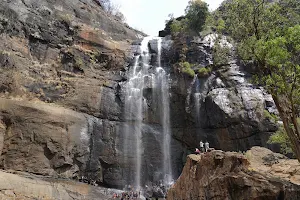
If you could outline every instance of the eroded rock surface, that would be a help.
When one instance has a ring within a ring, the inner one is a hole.
[[[110,184],[116,186],[123,182],[119,178],[111,179],[111,168],[117,168],[117,139],[123,118],[122,105],[119,94],[119,82],[124,81],[121,71],[128,66],[131,59],[131,42],[144,35],[124,24],[105,12],[94,0],[84,1],[80,0],[60,1],[45,0],[37,1],[26,0],[9,1],[5,0],[0,3],[0,28],[1,36],[0,49],[0,162],[1,169],[23,171],[58,178],[77,178],[83,176],[90,180],[94,180],[99,183]]]
[[[113,196],[109,192],[102,188],[98,187],[91,186],[86,184],[72,181],[64,180],[47,179],[40,176],[34,176],[24,173],[7,173],[0,170],[0,176],[1,180],[0,185],[0,199],[11,200],[30,200],[34,199],[49,200],[80,200],[84,199],[95,200],[106,200]]]
[[[29,102],[4,99],[0,98],[0,111],[3,130],[0,134],[0,138],[4,139],[0,164],[1,168],[8,170],[24,171],[30,173],[59,178],[69,178],[78,179],[83,176],[90,180],[98,181],[98,183],[105,182],[103,166],[109,166],[117,164],[115,144],[116,132],[115,127],[118,127],[117,123],[106,120],[101,120],[89,115],[76,112],[72,110],[56,106],[38,102]]]
[[[276,176],[276,172],[272,175],[269,173],[263,173],[255,168],[251,168],[252,164],[250,159],[250,163],[244,155],[233,152],[213,151],[205,154],[197,155],[189,155],[185,166],[181,175],[177,181],[169,191],[167,198],[169,200],[174,200],[191,199],[196,200],[209,199],[213,200],[240,199],[250,200],[251,199],[261,200],[270,199],[276,199],[297,200],[300,195],[300,186],[292,183],[286,180]],[[264,165],[262,162],[260,165]]]
[[[270,176],[277,177],[281,179],[286,180],[295,184],[300,185],[300,165],[298,160],[296,159],[289,159],[285,156],[281,154],[275,153],[271,151],[268,149],[260,147],[253,147],[249,150],[245,154],[250,163],[250,168],[251,168],[256,171],[259,172],[266,174]]]

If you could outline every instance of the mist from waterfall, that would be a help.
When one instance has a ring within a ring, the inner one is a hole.
[[[144,150],[143,141],[143,129],[145,118],[147,117],[149,106],[146,97],[144,97],[144,90],[151,88],[152,94],[152,103],[156,109],[153,110],[158,113],[154,116],[159,116],[161,126],[162,126],[161,140],[159,140],[163,157],[158,159],[163,159],[162,166],[156,166],[161,169],[162,177],[165,184],[170,184],[172,180],[171,159],[170,148],[171,137],[170,124],[169,86],[169,80],[168,75],[164,68],[161,65],[161,49],[162,39],[157,37],[145,37],[142,42],[137,53],[134,58],[134,65],[129,70],[128,77],[128,81],[126,85],[125,106],[125,112],[126,126],[124,132],[124,147],[123,147],[125,163],[131,161],[135,161],[135,168],[129,172],[129,176],[134,177],[135,181],[132,183],[132,179],[128,177],[127,184],[133,184],[138,188],[142,186],[143,172],[145,163],[143,163],[143,154]],[[151,66],[151,54],[149,48],[149,41],[157,41],[157,61],[155,66]]]

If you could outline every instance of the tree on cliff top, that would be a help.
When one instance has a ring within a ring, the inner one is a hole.
[[[189,29],[194,31],[196,32],[200,32],[202,31],[206,21],[207,16],[209,15],[208,6],[204,1],[200,0],[193,0],[189,1],[188,5],[185,10],[187,22]]]
[[[193,32],[198,34],[198,33],[202,31],[206,21],[206,19],[209,14],[208,7],[207,3],[206,3],[201,0],[190,0],[187,7],[186,6],[185,13],[187,15],[174,19],[172,16],[171,19],[167,21],[166,26],[166,27],[170,27],[172,35],[179,33]]]
[[[238,44],[238,55],[246,62],[253,61],[257,66],[256,72],[254,76],[256,83],[265,87],[272,95],[278,110],[287,134],[291,142],[293,151],[300,162],[300,130],[297,118],[299,114],[300,102],[299,96],[300,94],[300,35],[300,7],[297,0],[284,0],[273,3],[269,3],[264,0],[233,0],[226,5],[226,11],[225,18],[228,31]]]

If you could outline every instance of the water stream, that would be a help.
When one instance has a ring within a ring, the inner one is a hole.
[[[196,124],[199,125],[200,123],[200,109],[202,97],[202,95],[200,91],[200,82],[198,77],[197,77],[194,84],[195,84],[195,89],[194,98],[196,114]]]
[[[160,125],[162,126],[162,140],[160,140],[160,145],[163,157],[158,159],[162,160],[162,166],[158,166],[161,170],[165,184],[172,182],[171,158],[170,149],[171,136],[170,125],[169,87],[169,80],[168,75],[161,63],[161,49],[162,39],[157,37],[145,37],[141,43],[139,52],[141,52],[134,57],[134,66],[130,67],[128,76],[129,78],[126,85],[125,112],[126,126],[124,136],[124,149],[125,164],[129,161],[135,161],[135,169],[131,169],[130,176],[134,176],[134,183],[130,182],[133,178],[129,178],[129,184],[133,184],[136,188],[143,187],[143,167],[146,163],[143,163],[143,154],[144,150],[143,141],[143,128],[148,112],[149,107],[147,102],[148,100],[144,95],[144,90],[151,87],[152,95],[152,103],[155,103],[155,112],[159,112],[154,116],[159,116]],[[149,42],[154,40],[157,41],[157,61],[155,64],[151,63],[152,56],[149,47]],[[135,155],[130,155],[134,152]],[[151,66],[152,64],[156,66]]]

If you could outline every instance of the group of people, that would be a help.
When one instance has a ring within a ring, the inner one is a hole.
[[[90,179],[85,176],[80,176],[82,177],[77,178],[79,182],[81,182],[89,184],[94,186],[98,186],[98,183],[97,185],[96,180],[94,180]]]
[[[200,151],[197,147],[195,150],[195,154],[198,154],[206,152],[209,150],[209,143],[206,141],[204,144],[201,139],[200,144]]]
[[[116,199],[127,200],[137,200],[140,196],[140,192],[137,192],[132,191],[128,192],[124,192],[120,195],[121,194],[116,194],[116,192],[113,196],[113,200],[114,199],[118,198]]]

